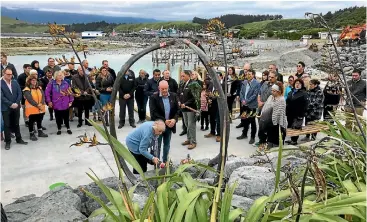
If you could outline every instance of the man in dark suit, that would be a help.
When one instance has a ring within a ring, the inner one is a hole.
[[[4,69],[9,68],[12,70],[13,75],[13,79],[15,79],[15,81],[18,77],[18,75],[14,65],[8,62],[7,61],[7,55],[5,53],[1,53],[1,75],[2,77],[3,71]]]
[[[192,110],[197,110],[197,107],[193,93],[190,88],[189,85],[193,83],[194,81],[190,79],[191,71],[189,70],[184,70],[181,74],[181,78],[183,82],[180,86],[178,92],[178,102],[182,112],[186,127],[187,127],[187,140],[181,144],[184,145],[188,145],[188,149],[193,149],[197,146],[196,135],[196,113]],[[186,108],[188,107],[192,109],[190,109]]]
[[[20,132],[19,124],[20,112],[20,102],[22,97],[22,93],[19,85],[16,80],[12,80],[13,76],[11,68],[5,68],[3,71],[3,78],[1,81],[1,107],[2,115],[4,123],[5,143],[6,143],[5,147],[6,151],[10,149],[11,139],[11,132],[15,133],[17,143],[26,145],[27,143],[22,138]]]
[[[168,154],[170,149],[170,145],[171,137],[172,133],[176,133],[176,123],[178,119],[178,108],[177,95],[173,92],[169,92],[169,85],[167,81],[163,80],[159,84],[159,94],[153,94],[150,98],[149,103],[150,107],[151,119],[153,121],[159,120],[159,119],[164,121],[166,125],[166,129],[160,137],[159,136],[158,142],[159,150],[159,154],[158,158],[160,158],[160,153],[162,141],[163,138],[163,162],[168,162]]]
[[[153,77],[150,79],[148,79],[145,85],[144,92],[144,94],[150,98],[153,94],[158,92],[158,84],[161,79],[161,71],[159,69],[155,69],[154,71],[153,69]]]
[[[134,92],[136,88],[135,82],[135,78],[128,70],[121,79],[121,82],[119,92],[119,101],[120,109],[119,120],[119,124],[118,128],[121,129],[125,124],[126,108],[126,106],[128,110],[129,120],[130,126],[134,128],[136,127],[135,123],[134,114]]]

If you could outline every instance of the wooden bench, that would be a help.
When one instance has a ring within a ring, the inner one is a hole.
[[[310,124],[305,126],[300,130],[288,128],[287,131],[286,136],[293,137],[291,136],[296,136],[309,134],[316,133],[320,132],[320,131],[329,129],[330,128],[326,125],[320,124]]]

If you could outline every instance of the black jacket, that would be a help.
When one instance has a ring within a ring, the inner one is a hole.
[[[286,112],[287,118],[293,119],[296,118],[301,118],[305,117],[308,106],[308,97],[307,93],[305,89],[301,89],[294,93],[295,89],[294,87],[291,92],[289,92],[286,102]]]
[[[336,82],[330,82],[332,81],[328,82],[323,91],[324,95],[324,106],[329,105],[338,105],[341,97],[342,87]]]
[[[18,83],[23,94],[23,89],[25,88],[26,80],[28,76],[24,73],[22,73],[18,76],[17,81]],[[21,104],[24,105],[25,103],[25,101],[24,97],[22,97]]]
[[[109,87],[113,88],[115,78],[111,75],[109,73],[106,78],[102,78],[100,74],[96,79],[96,89],[101,93],[107,94],[111,94],[113,92],[111,91],[107,91],[105,90]]]
[[[39,80],[40,84],[39,84],[44,92],[50,80],[45,76],[39,79],[41,80]]]
[[[190,79],[188,84],[186,85],[184,81],[182,84],[180,84],[178,91],[178,100],[181,104],[185,104],[185,106],[187,106],[193,109],[197,110],[196,101],[195,103],[195,98],[188,86],[190,86],[188,85],[194,81]],[[192,112],[192,111],[186,108],[182,109],[181,108],[182,112]]]
[[[355,96],[352,96],[352,100],[355,107],[362,107],[362,106],[357,100],[357,99],[361,102],[365,102],[366,100],[366,81],[365,81],[361,79],[358,81],[349,80],[347,83],[349,87],[350,93]]]
[[[6,67],[6,68],[10,68],[12,71],[14,81],[15,80],[17,80],[18,76],[17,72],[14,65],[10,63],[9,62],[7,66]],[[3,75],[3,69],[4,69],[1,63],[0,67],[1,65],[1,78]]]
[[[158,85],[160,81],[161,80],[156,81],[154,80],[154,76],[153,78],[147,80],[147,82],[144,88],[144,93],[145,95],[150,97],[151,96],[155,93],[158,92]]]
[[[89,85],[87,81],[89,81],[87,76],[86,75],[82,76],[78,75],[74,75],[72,78],[72,88],[78,88],[81,92],[82,95],[78,97],[75,97],[75,100],[91,100],[93,99],[92,94],[92,89]],[[85,92],[89,93],[87,95],[83,95],[84,93]]]
[[[144,79],[140,77],[140,76],[135,79],[135,83],[136,87],[135,95],[136,99],[140,99],[145,98],[143,97],[147,95],[144,95],[144,88],[148,80],[148,74]]]
[[[237,80],[233,80],[231,84],[230,95],[233,96],[239,96],[240,94],[241,86],[242,82],[240,80],[236,79]]]
[[[165,80],[168,82],[169,88],[169,92],[174,92],[176,95],[178,90],[178,85],[176,80],[170,77],[169,80]],[[163,80],[164,80],[164,78],[160,79]]]
[[[166,121],[165,114],[164,104],[161,96],[160,96],[159,93],[152,95],[149,100],[151,119],[153,121],[160,119],[164,121]],[[170,92],[169,99],[170,104],[170,108],[169,119],[175,119],[177,124],[178,118],[178,113],[179,109],[178,105],[177,96],[174,92]],[[173,133],[177,132],[176,131],[176,124],[171,128]]]
[[[132,98],[134,97],[134,92],[136,88],[135,83],[135,77],[131,74],[126,75],[122,76],[121,81],[119,92],[120,98],[122,98],[124,94],[129,94],[131,99]],[[127,75],[127,79],[126,77]]]

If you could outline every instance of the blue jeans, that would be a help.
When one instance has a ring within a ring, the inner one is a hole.
[[[100,99],[99,99],[102,104],[102,106],[106,105],[109,101],[110,103],[111,95],[112,94],[107,94],[101,93],[100,95]]]
[[[169,152],[170,148],[170,143],[171,139],[172,131],[170,128],[166,128],[165,132],[161,133],[163,134],[159,136],[158,141],[158,158],[160,158],[161,148],[162,140],[163,138],[163,162],[167,162]]]

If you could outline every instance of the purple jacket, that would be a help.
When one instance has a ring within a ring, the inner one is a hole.
[[[72,95],[63,95],[60,91],[67,93],[67,92],[70,87],[70,85],[64,79],[61,83],[61,85],[58,85],[55,80],[51,80],[48,84],[45,91],[45,95],[47,104],[50,102],[54,103],[53,104],[53,109],[58,110],[65,110],[69,108],[69,103],[73,102],[74,98]]]

